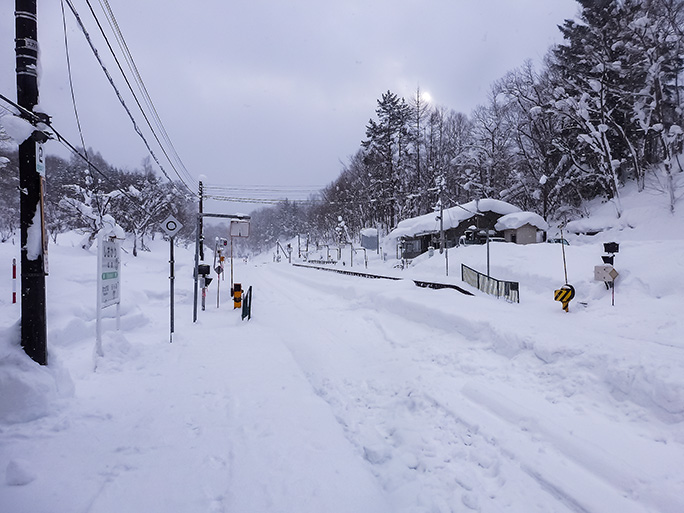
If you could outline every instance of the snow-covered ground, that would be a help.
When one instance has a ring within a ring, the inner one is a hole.
[[[662,197],[628,194],[623,200],[627,214],[611,230],[593,237],[566,236],[567,277],[578,293],[566,313],[552,295],[565,281],[561,244],[517,245],[493,242],[490,246],[491,275],[499,279],[520,281],[520,305],[477,293],[471,298],[451,289],[433,290],[415,287],[411,281],[369,280],[275,263],[270,255],[235,263],[235,281],[254,288],[252,320],[242,320],[229,303],[227,281],[221,283],[221,307],[216,307],[216,281],[210,287],[206,310],[192,323],[192,250],[176,248],[176,335],[169,344],[168,243],[157,240],[151,253],[124,256],[121,331],[107,318],[102,357],[95,357],[95,254],[75,247],[76,238],[65,234],[50,249],[50,275],[47,280],[50,365],[42,368],[25,357],[17,341],[18,305],[11,305],[11,281],[0,280],[0,511],[16,513],[225,512],[349,512],[562,512],[681,513],[684,509],[684,215],[671,216]],[[460,263],[485,271],[485,246],[450,249],[448,278],[443,255],[419,257],[409,269],[401,271],[369,254],[369,271],[460,284]],[[593,266],[602,264],[603,242],[621,243],[614,265],[619,272],[613,305],[610,291],[593,279]],[[613,217],[609,204],[594,207],[594,224],[607,224]],[[7,271],[19,247],[0,244],[0,259]],[[353,269],[365,271],[358,257]]]

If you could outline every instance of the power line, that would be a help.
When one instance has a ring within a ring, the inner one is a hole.
[[[72,153],[80,158],[93,170],[114,186],[115,189],[122,193],[140,213],[147,214],[147,212],[139,205],[139,201],[128,193],[126,190],[122,189],[108,176],[93,163],[87,156],[83,154],[64,137],[59,132],[52,124],[41,119],[32,112],[21,106],[0,93],[0,99],[18,110],[21,115],[34,125],[38,123],[45,123],[57,138],[57,140],[69,149]],[[51,138],[51,134],[46,134]]]
[[[235,189],[242,190],[266,190],[283,191],[281,190],[290,191],[305,191],[320,192],[323,187],[311,186],[289,186],[267,185],[219,185],[205,184],[202,186],[206,189],[227,190]]]
[[[70,90],[77,126],[82,146],[86,157],[88,156],[87,152],[87,148],[85,143],[76,102],[73,83],[71,66],[71,62],[68,41],[66,18],[64,6],[64,0],[60,0],[61,7],[63,26],[65,51]]]
[[[124,80],[148,126],[164,155],[183,185],[193,194],[193,190],[185,181],[169,156],[164,145],[161,142],[138,98],[130,83],[112,46],[89,0],[85,0],[95,21],[115,61]],[[124,55],[131,70],[131,65],[135,65],[129,52],[124,51]],[[133,73],[137,78],[138,87],[142,91],[144,87],[140,75]],[[145,90],[143,96],[146,101],[149,109],[151,105],[151,100]],[[123,50],[121,42],[123,35],[115,33],[119,42],[119,46]],[[166,173],[154,154],[151,154],[164,173],[166,176]],[[158,127],[162,124],[157,115],[156,121]],[[111,28],[113,23],[108,19]],[[167,141],[170,145],[170,140],[167,135]],[[186,171],[186,175],[191,176]],[[191,177],[189,181],[194,181]],[[112,18],[114,13],[111,13]]]
[[[169,176],[149,144],[124,100],[110,73],[102,60],[90,36],[73,4],[72,0],[66,0],[67,4],[72,12],[91,49],[104,73],[115,92],[119,101],[128,115],[136,132],[143,141],[149,152],[161,170],[164,175],[174,188],[179,189],[175,182]],[[195,194],[186,183],[181,180],[181,182],[191,194]]]
[[[118,186],[114,181],[89,160],[88,156],[82,154],[67,140],[56,130],[50,124],[50,127],[57,136],[59,141],[63,144],[75,154],[88,164],[89,168],[94,170],[107,181],[113,185],[115,189],[122,193],[125,198],[129,200],[134,207],[142,214],[147,215],[148,213],[139,203],[139,201],[132,196],[126,191]]]
[[[237,195],[249,194],[269,197],[276,196],[281,197],[288,196],[296,196],[300,197],[305,196],[316,196],[320,195],[320,190],[312,189],[298,189],[284,188],[280,189],[274,188],[244,187],[237,186],[233,187],[204,187],[205,192],[210,194]]]
[[[115,36],[126,61],[129,69],[132,73],[144,100],[150,112],[152,118],[160,133],[162,138],[168,147],[181,172],[196,190],[199,181],[191,175],[184,164],[168,134],[155,106],[148,92],[144,82],[131,53],[108,0],[99,0],[108,22]],[[178,170],[174,165],[165,150],[165,155],[178,175]],[[93,16],[97,19],[89,0],[87,1]],[[107,42],[106,36],[100,27],[102,33]],[[150,125],[150,130],[154,131]],[[161,142],[157,139],[161,147]],[[135,95],[131,89],[131,93]]]
[[[255,198],[219,195],[207,194],[203,198],[218,201],[241,203],[247,203],[266,204],[277,205],[286,202],[300,204],[314,204],[319,202],[319,200],[302,200],[283,198]]]

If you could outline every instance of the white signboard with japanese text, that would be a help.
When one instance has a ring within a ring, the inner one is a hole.
[[[104,308],[114,304],[120,303],[120,250],[118,240],[103,238],[100,253],[100,260],[99,289],[101,297],[101,307]]]
[[[120,275],[121,265],[119,240],[104,234],[101,231],[98,235],[97,296],[96,335],[96,354],[103,357],[102,340],[102,313],[103,309],[112,305],[116,305],[116,326],[118,331],[120,325]]]

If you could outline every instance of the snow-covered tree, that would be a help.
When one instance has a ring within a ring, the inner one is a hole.
[[[372,198],[378,207],[377,214],[381,221],[387,226],[395,226],[400,218],[405,199],[402,194],[402,185],[406,183],[404,179],[408,167],[409,149],[409,139],[408,126],[411,114],[411,110],[404,99],[387,90],[377,102],[376,114],[377,120],[370,119],[366,127],[366,140],[361,143],[366,151],[366,163],[370,172]]]
[[[488,98],[487,104],[478,106],[473,113],[472,117],[473,129],[473,141],[470,165],[468,169],[466,186],[475,196],[484,197],[495,197],[499,191],[508,187],[512,178],[512,171],[516,169],[513,135],[510,129],[510,108],[505,96],[501,94],[497,87],[493,86]]]
[[[561,28],[565,42],[554,49],[551,70],[556,84],[555,101],[550,107],[563,119],[565,136],[561,145],[587,182],[594,178],[596,186],[595,194],[604,193],[615,202],[618,217],[622,211],[619,194],[621,182],[633,176],[642,190],[647,167],[663,170],[670,193],[671,208],[674,208],[673,169],[678,163],[676,157],[681,151],[681,139],[678,130],[681,125],[682,107],[679,83],[682,75],[682,0],[578,0],[582,6],[581,19],[577,21],[567,20]]]
[[[134,238],[133,255],[137,256],[138,250],[146,251],[150,250],[145,243],[145,237],[156,231],[159,225],[169,214],[169,205],[172,205],[175,191],[171,184],[163,181],[153,173],[133,175],[134,183],[128,186],[127,192],[128,196],[119,195],[119,202],[129,203],[131,198],[135,198],[138,208],[134,214],[125,216],[124,226],[128,232],[133,234]],[[127,205],[122,204],[115,211],[125,211]]]
[[[16,152],[8,152],[6,157],[0,153],[0,242],[5,242],[11,238],[19,226],[19,174],[17,156]]]
[[[677,174],[682,172],[680,158],[682,151],[682,123],[684,119],[681,81],[684,76],[684,3],[680,0],[649,0],[644,2],[636,2],[639,7],[626,25],[623,35],[625,51],[631,56],[630,69],[640,77],[640,88],[633,103],[633,116],[637,123],[642,136],[634,151],[644,160],[642,171],[638,177],[640,189],[644,188],[645,168],[650,168],[657,175],[662,174],[662,182],[670,203],[670,208],[673,212],[677,201]],[[635,0],[631,0],[626,4],[633,4]]]

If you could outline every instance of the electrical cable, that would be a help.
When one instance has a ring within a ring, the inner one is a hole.
[[[153,151],[124,100],[110,73],[102,60],[90,36],[73,4],[72,0],[66,0],[67,4],[71,10],[92,51],[111,85],[124,109],[127,113],[132,123],[135,130],[143,141],[149,152],[161,170],[164,175],[174,188],[181,192],[176,184],[170,177]],[[183,184],[192,195],[196,194],[181,180]]]
[[[304,193],[308,192],[315,193],[319,193],[322,188],[311,187],[283,186],[272,186],[246,185],[242,186],[238,185],[232,186],[227,186],[203,185],[204,190],[227,191],[245,191],[268,192],[274,192],[283,193],[281,192]]]
[[[238,197],[214,195],[210,194],[202,196],[205,199],[209,199],[217,201],[221,201],[241,203],[247,203],[270,204],[276,205],[287,201],[287,202],[301,205],[317,203],[320,200],[300,200],[284,198],[256,198]]]
[[[161,120],[137,67],[109,4],[104,0],[105,6],[103,0],[99,0],[111,29],[113,31],[128,67],[132,74],[145,103],[156,126],[178,165],[186,178],[181,177],[178,169],[169,155],[167,150],[160,140],[141,104],[129,81],[89,0],[85,0],[114,59],[147,124],[177,176],[187,188],[191,189],[186,180],[192,182],[196,189],[199,181],[190,175],[177,152]]]
[[[139,201],[128,192],[120,187],[108,176],[95,165],[87,156],[83,154],[64,137],[61,134],[50,122],[46,123],[32,112],[16,103],[0,93],[0,99],[16,109],[33,124],[42,123],[49,127],[53,134],[48,134],[49,136],[53,135],[57,137],[57,141],[65,146],[75,155],[82,159],[89,167],[100,175],[108,182],[113,185],[115,189],[122,193],[140,213],[147,215],[147,211],[139,205]],[[4,109],[10,112],[9,109]]]
[[[64,0],[60,1],[62,15],[64,38],[65,52],[67,65],[67,69],[71,98],[78,130],[81,143],[85,157],[89,160],[88,150],[85,142],[79,115],[77,107],[74,89],[72,74],[70,54],[68,42],[68,37],[66,17],[64,6]],[[95,202],[99,203],[99,199],[96,195]],[[92,173],[92,168],[89,163],[89,169]],[[97,207],[101,207],[98,204]]]
[[[161,133],[163,139],[168,145],[170,150],[181,170],[188,180],[197,188],[198,184],[198,180],[190,174],[176,150],[174,145],[169,136],[154,104],[148,92],[144,82],[130,51],[114,14],[108,0],[99,0],[101,6],[115,35],[129,67],[131,71],[156,124]]]
[[[0,92],[0,99],[9,105],[13,107],[27,118],[28,121],[35,125],[40,122],[43,122],[36,114],[6,97]],[[16,115],[16,113],[4,107],[3,108],[9,112],[14,115]]]
[[[130,201],[132,205],[141,213],[146,216],[149,213],[140,205],[138,200],[125,190],[119,187],[115,182],[88,159],[88,157],[82,154],[66,139],[56,130],[51,126],[49,126],[58,138],[58,141],[65,145],[74,154],[79,157],[88,164],[89,168],[90,169],[94,170],[107,181],[114,186],[115,189],[122,193],[123,196]]]
[[[148,126],[164,155],[183,185],[187,188],[189,192],[194,193],[191,187],[185,181],[169,156],[164,146],[161,142],[138,98],[128,78],[125,73],[117,56],[89,0],[85,0],[95,21],[115,61],[124,80]],[[151,154],[164,173],[166,176],[166,173],[154,154]],[[127,56],[126,58],[130,69],[130,62]],[[147,102],[148,108],[151,100]]]
[[[82,146],[85,156],[88,157],[87,147],[85,143],[76,102],[73,83],[70,55],[68,41],[68,36],[66,18],[64,6],[64,0],[60,0],[63,25],[64,39],[68,78],[73,107],[78,130]]]

